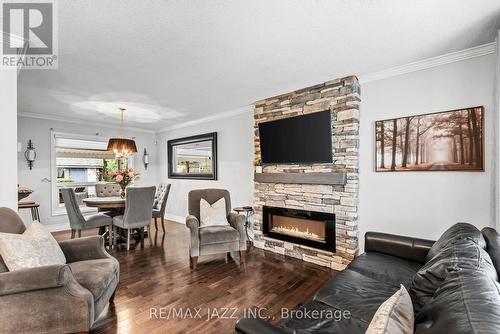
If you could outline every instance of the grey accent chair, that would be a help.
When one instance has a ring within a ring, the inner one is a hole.
[[[59,244],[66,258],[67,264],[63,265],[54,265],[20,270],[9,272],[0,256],[0,333],[68,333],[89,331],[96,320],[108,303],[113,301],[114,294],[119,281],[119,262],[105,251],[103,238],[99,235],[77,239],[62,241]],[[7,208],[0,208],[0,232],[20,234],[25,231],[25,226],[16,212]]]
[[[239,251],[241,264],[245,264],[245,260],[247,245],[247,241],[245,229],[245,223],[246,219],[244,215],[240,215],[231,211],[231,203],[229,191],[222,189],[201,189],[190,191],[188,195],[188,210],[189,214],[186,219],[186,224],[190,231],[190,265],[192,269],[196,269],[198,257],[202,255],[208,255],[220,253],[227,253],[233,251]],[[203,198],[211,205],[223,197],[225,197],[227,218],[230,226],[214,226],[200,227],[200,200]]]
[[[120,196],[121,194],[121,188],[119,184],[110,182],[100,182],[95,185],[96,195],[98,197],[107,197]]]
[[[161,220],[162,228],[164,234],[165,232],[164,217],[165,213],[166,205],[171,186],[171,184],[160,183],[158,187],[156,193],[152,211],[152,217],[154,218],[155,228],[158,232],[157,219],[160,218]]]
[[[127,244],[126,242],[127,252],[130,248],[130,235],[131,229],[139,228],[141,233],[141,245],[143,245],[144,239],[144,227],[151,225],[151,209],[153,204],[156,187],[152,186],[153,187],[128,187],[126,193],[125,211],[123,215],[113,217],[113,224],[115,227],[119,227],[126,230],[127,234]],[[115,231],[115,245],[116,243],[116,239],[117,231]],[[150,234],[149,229],[148,232]]]
[[[71,238],[74,239],[76,234],[81,238],[81,230],[103,227],[108,227],[108,237],[110,248],[112,245],[112,224],[113,222],[111,217],[103,213],[98,213],[90,216],[84,217],[81,212],[74,190],[71,188],[63,188],[61,191],[64,202],[69,220],[71,229]]]

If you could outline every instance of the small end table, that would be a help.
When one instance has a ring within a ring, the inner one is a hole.
[[[249,221],[250,216],[254,213],[253,207],[251,206],[241,206],[243,207],[238,207],[234,208],[234,212],[235,211],[239,214],[244,214],[246,218],[245,225],[245,229],[247,237],[248,240],[252,242],[253,242],[253,240],[249,235],[248,230],[250,226],[250,219]]]
[[[33,221],[37,221],[40,222],[40,218],[39,211],[38,209],[40,205],[38,203],[34,202],[18,202],[18,210],[25,209],[30,209],[32,218]]]

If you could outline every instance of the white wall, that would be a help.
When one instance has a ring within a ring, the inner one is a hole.
[[[188,192],[193,189],[212,188],[225,188],[231,192],[232,207],[252,204],[253,194],[253,115],[249,106],[248,112],[236,116],[207,122],[202,124],[171,130],[157,134],[158,148],[158,155],[160,160],[159,175],[161,181],[171,183],[172,185],[166,209],[168,218],[183,221],[187,213],[187,200]],[[167,140],[217,131],[218,139],[218,180],[214,181],[206,180],[167,179]]]
[[[361,241],[366,231],[377,231],[435,239],[447,228],[456,222],[461,221],[469,222],[479,227],[494,226],[496,205],[494,195],[496,179],[493,169],[494,153],[494,138],[493,127],[495,109],[493,100],[496,63],[495,54],[479,57],[369,83],[363,84],[361,88],[360,179],[360,191],[359,224]],[[485,172],[424,172],[378,173],[374,172],[374,121],[384,119],[454,109],[480,105],[485,106],[485,155],[486,159]]]
[[[22,153],[18,153],[18,183],[35,191],[29,198],[40,203],[40,214],[42,223],[49,225],[50,230],[58,230],[69,227],[66,216],[51,216],[51,184],[41,180],[45,178],[51,179],[51,128],[56,132],[68,133],[81,135],[94,136],[98,133],[100,137],[120,136],[121,131],[116,129],[65,122],[24,117],[18,117],[18,141],[22,143],[24,152],[28,139],[32,140],[37,152],[37,158],[31,171],[29,169]],[[134,168],[140,173],[140,177],[135,185],[156,185],[158,181],[157,170],[158,161],[156,156],[155,133],[127,131],[127,137],[135,137],[138,153],[134,155]],[[146,172],[142,162],[143,148],[147,148],[150,158],[150,163]],[[22,216],[26,223],[30,219],[29,210],[23,210]]]
[[[495,183],[494,181],[494,189],[495,203],[499,203],[496,206],[495,215],[496,227],[497,231],[500,231],[500,185],[499,165],[500,161],[500,145],[499,141],[500,137],[499,131],[500,127],[500,59],[500,30],[498,30],[496,40],[496,60],[495,81],[494,104],[495,112],[494,119],[495,121],[493,126],[495,134],[493,149],[493,173],[498,176]]]
[[[0,111],[1,115],[0,138],[0,155],[2,158],[2,162],[0,165],[0,183],[1,187],[0,196],[0,207],[8,207],[17,210],[17,158],[16,160],[17,149],[17,69],[5,69],[0,71]]]

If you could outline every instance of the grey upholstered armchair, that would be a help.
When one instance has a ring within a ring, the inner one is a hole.
[[[196,269],[198,257],[202,255],[207,255],[235,251],[239,251],[240,257],[240,263],[244,263],[247,248],[245,226],[246,217],[231,211],[231,206],[230,195],[228,191],[223,189],[201,189],[190,191],[188,195],[188,207],[189,215],[186,219],[186,224],[190,231],[190,240],[191,238],[190,250],[191,268]],[[223,197],[225,197],[227,218],[230,226],[214,226],[200,227],[200,200],[203,198],[211,205]]]
[[[154,218],[155,228],[158,232],[157,219],[159,218],[161,219],[162,229],[165,234],[165,229],[164,220],[166,204],[168,199],[169,191],[170,193],[171,184],[161,183],[158,187],[156,193],[152,211],[152,217]]]
[[[105,251],[103,238],[99,236],[89,237],[58,242],[66,258],[67,264],[63,265],[55,265],[19,270],[10,272],[0,256],[0,315],[1,333],[67,333],[89,331],[95,321],[108,303],[112,302],[119,279],[119,262]],[[0,208],[0,232],[22,234],[26,227],[16,212],[7,208]]]

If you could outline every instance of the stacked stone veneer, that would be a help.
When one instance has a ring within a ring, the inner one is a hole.
[[[358,187],[359,122],[360,88],[356,76],[350,76],[256,102],[254,109],[254,132],[255,162],[260,161],[260,143],[258,129],[259,123],[327,110],[332,112],[332,139],[333,163],[279,165],[263,165],[263,173],[297,173],[320,172],[329,173],[342,172],[347,173],[347,184],[341,185],[287,184],[254,182],[254,206],[255,214],[253,218],[256,247],[300,259],[337,270],[342,270],[357,255],[358,247]],[[266,237],[262,233],[262,205],[332,213],[336,213],[336,253],[329,252]]]

